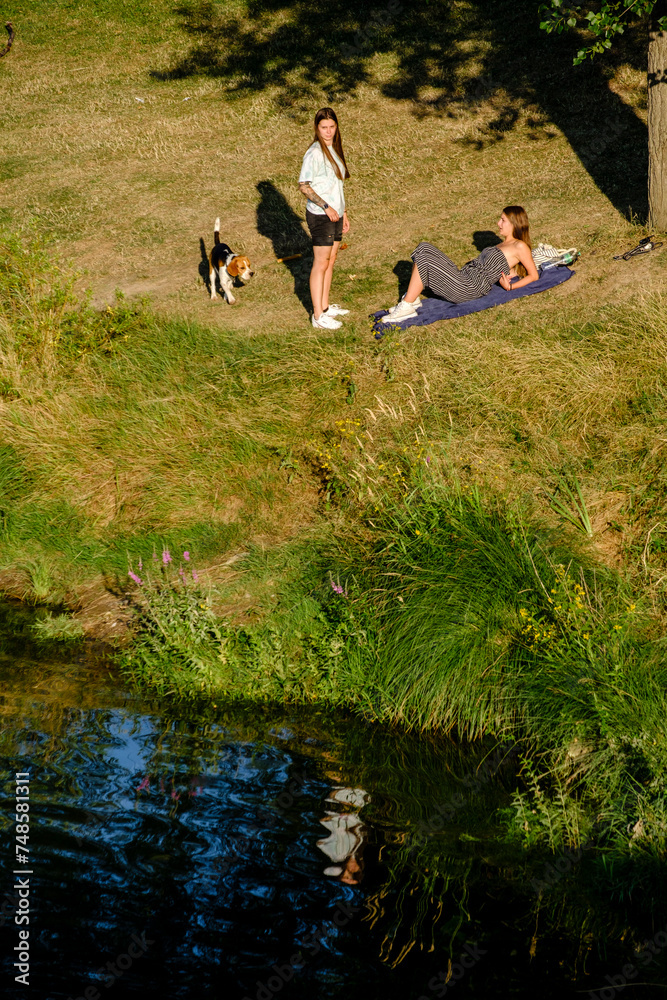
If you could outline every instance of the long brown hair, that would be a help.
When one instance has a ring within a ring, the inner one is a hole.
[[[333,109],[327,107],[319,109],[314,118],[315,141],[318,141],[325,157],[329,160],[338,178],[344,180],[350,177],[343,150],[341,135],[337,117]],[[337,155],[343,164],[345,172],[343,176],[341,176],[340,168],[332,156],[328,146],[320,137],[318,133],[318,124],[324,120],[331,120],[335,122],[337,127],[334,136],[332,144]]]
[[[524,242],[528,246],[529,250],[532,249],[531,245],[529,229],[529,222],[527,214],[523,207],[514,205],[505,207],[503,212],[513,227],[513,237]],[[520,277],[525,277],[527,273],[525,268],[521,263],[517,263],[516,270]]]

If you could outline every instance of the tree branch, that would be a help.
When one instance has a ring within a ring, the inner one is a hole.
[[[630,16],[636,18],[654,15],[655,8],[660,8],[660,3],[655,0],[604,0],[600,3],[582,3],[571,0],[550,0],[540,6],[539,11],[546,19],[539,25],[544,31],[560,33],[579,26],[594,36],[594,41],[585,48],[580,49],[574,59],[574,65],[580,64],[587,57],[591,58],[612,46],[613,39],[624,32],[624,19]],[[658,20],[661,30],[667,30],[667,17],[661,16]]]

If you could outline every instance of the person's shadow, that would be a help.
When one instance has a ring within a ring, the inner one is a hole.
[[[478,252],[481,253],[485,248],[498,245],[502,242],[497,233],[489,230],[485,230],[483,231],[475,231],[473,234],[473,243]]]
[[[312,305],[309,287],[309,277],[311,266],[312,250],[310,240],[304,228],[302,219],[294,212],[284,196],[270,180],[262,180],[256,186],[261,198],[257,207],[257,229],[260,234],[271,240],[276,258],[287,257],[296,254],[302,254],[300,258],[283,262],[283,266],[288,269],[294,279],[294,291],[308,313],[312,310]]]
[[[412,273],[413,265],[412,260],[399,260],[392,271],[396,276],[398,280],[398,299],[405,295],[407,291]],[[429,288],[425,288],[421,294],[421,298],[437,298]]]
[[[406,293],[412,273],[413,263],[411,260],[399,260],[392,271],[398,280],[398,300]]]

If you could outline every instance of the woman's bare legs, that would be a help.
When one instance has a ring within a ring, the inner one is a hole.
[[[413,264],[413,269],[409,285],[404,297],[406,301],[411,303],[415,301],[424,289],[424,285],[421,280],[418,269],[416,264]]]
[[[326,248],[331,250],[328,265],[324,275],[321,303],[323,312],[329,307],[329,294],[332,281],[333,271],[338,251],[340,247],[340,241],[333,243],[333,248]]]
[[[329,262],[332,251],[332,247],[328,246],[313,246],[313,252],[314,258],[309,281],[310,287],[311,297],[313,305],[313,314],[315,319],[319,319],[323,310],[322,306],[324,291],[325,276],[329,266]]]

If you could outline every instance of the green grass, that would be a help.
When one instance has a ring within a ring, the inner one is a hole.
[[[364,550],[368,593],[372,593],[382,648],[373,667],[364,669],[365,691],[374,691],[373,716],[412,727],[450,731],[469,739],[492,733],[498,738],[522,739],[536,757],[557,803],[548,837],[550,843],[580,842],[596,816],[619,841],[627,845],[627,820],[632,817],[632,847],[651,845],[659,855],[665,838],[665,742],[662,721],[666,708],[667,672],[662,639],[652,639],[649,615],[636,605],[626,584],[550,532],[530,524],[519,511],[480,497],[475,491],[421,489],[375,525],[376,543]],[[539,789],[519,800],[522,836],[528,842],[544,834]]]

